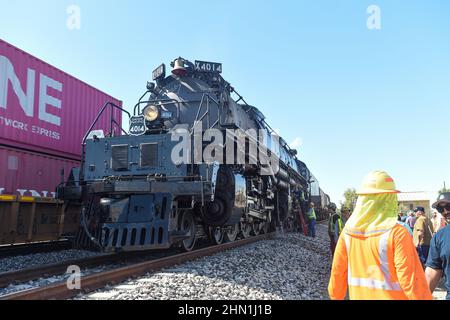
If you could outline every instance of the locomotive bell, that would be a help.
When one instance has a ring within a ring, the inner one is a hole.
[[[181,58],[177,58],[173,63],[173,68],[172,73],[175,75],[182,77],[187,75],[187,70],[185,67],[185,60]]]

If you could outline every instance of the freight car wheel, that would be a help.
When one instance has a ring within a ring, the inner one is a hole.
[[[225,241],[228,242],[233,242],[236,240],[239,233],[239,224],[235,224],[234,226],[230,227],[226,233],[225,234]]]
[[[251,236],[252,228],[251,224],[250,224],[246,222],[240,222],[240,231],[243,238],[249,238]]]
[[[225,234],[224,230],[218,227],[216,228],[210,227],[210,237],[214,243],[218,245],[223,243],[224,241]]]
[[[180,223],[180,231],[184,231],[188,237],[182,242],[182,247],[186,252],[192,251],[195,246],[196,240],[196,224],[194,218],[194,217],[191,211],[185,211],[182,215]]]

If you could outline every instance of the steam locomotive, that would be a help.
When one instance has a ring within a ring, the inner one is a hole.
[[[107,252],[163,249],[178,246],[189,252],[200,239],[209,239],[217,243],[269,232],[278,226],[293,227],[299,218],[294,213],[305,209],[306,201],[310,199],[311,174],[307,167],[267,123],[264,116],[256,107],[252,106],[221,76],[222,64],[202,61],[191,62],[180,57],[171,62],[172,72],[167,77],[164,63],[153,72],[153,82],[147,83],[147,90],[135,106],[133,115],[110,102],[105,105],[83,140],[82,166],[72,170],[69,181],[57,188],[57,196],[71,206],[75,205],[81,208],[81,227],[75,239],[77,246],[95,248]],[[125,132],[113,117],[115,109],[125,113],[130,117],[129,131]],[[110,114],[111,128],[109,134],[93,129],[100,117]]]

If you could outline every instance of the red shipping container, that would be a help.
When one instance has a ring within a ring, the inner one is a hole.
[[[54,197],[55,188],[61,183],[61,170],[64,169],[64,178],[66,182],[72,168],[80,166],[79,162],[61,158],[21,150],[12,148],[0,147],[0,165],[2,173],[0,176],[0,195],[18,195],[40,197]]]
[[[122,103],[116,99],[5,42],[0,39],[0,144],[43,153],[79,160],[81,155],[81,141],[100,110],[106,102],[110,101],[121,107]],[[110,128],[110,112],[105,112],[94,129],[102,129],[107,133]],[[122,115],[120,110],[114,108],[113,115],[115,120],[121,124]],[[120,134],[120,130],[116,127],[116,133]]]

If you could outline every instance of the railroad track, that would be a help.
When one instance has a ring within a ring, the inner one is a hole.
[[[47,277],[66,273],[68,266],[76,265],[82,268],[97,266],[108,263],[112,263],[126,259],[123,255],[117,254],[119,255],[109,254],[111,255],[98,256],[89,258],[67,261],[60,263],[41,266],[39,267],[23,269],[15,271],[0,273],[0,288],[4,288],[15,283],[21,283],[32,280],[35,280],[42,277]]]
[[[263,235],[257,236],[220,245],[212,246],[185,253],[154,259],[150,261],[141,262],[103,272],[96,273],[86,276],[81,279],[81,289],[69,290],[65,281],[42,287],[17,292],[0,296],[0,300],[59,300],[71,298],[81,293],[88,293],[102,288],[110,284],[115,284],[120,283],[129,279],[141,276],[149,272],[153,272],[161,269],[166,268],[220,252],[252,243],[258,241],[271,238],[275,235],[275,232]],[[112,262],[107,260],[113,256],[109,255],[95,258],[99,260],[106,259],[104,262]],[[54,268],[47,272],[56,272],[57,267]],[[61,271],[62,265],[60,265],[58,271]],[[64,263],[66,269],[69,264]],[[94,257],[89,260],[95,260]],[[71,261],[69,265],[73,265]]]
[[[70,241],[66,240],[61,240],[59,241],[43,242],[22,244],[8,245],[4,245],[0,246],[0,258],[27,254],[40,253],[51,252],[56,251],[67,250],[72,248]]]

